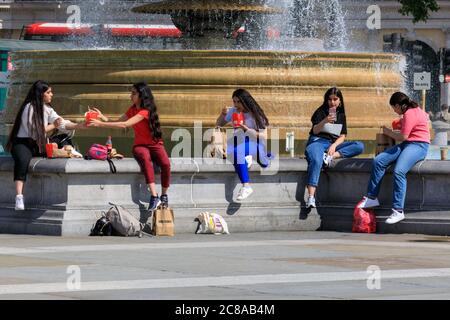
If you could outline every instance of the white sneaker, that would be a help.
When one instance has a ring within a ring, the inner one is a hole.
[[[405,216],[403,212],[400,212],[394,209],[392,209],[392,213],[391,215],[386,221],[387,224],[394,224],[399,222],[405,219]]]
[[[323,159],[325,166],[330,167],[332,166],[334,162],[334,158],[332,156],[328,155],[325,152],[324,157],[324,161]]]
[[[362,201],[361,202],[358,207],[361,208],[369,208],[376,207],[380,205],[379,200],[377,198],[373,199],[367,198],[369,197],[364,197]]]
[[[249,155],[245,157],[245,161],[246,159],[248,169],[250,169],[252,165],[253,161],[253,159],[252,155]]]
[[[25,209],[24,203],[24,199],[23,195],[18,195],[16,196],[15,205],[15,211],[24,211]]]
[[[253,193],[253,189],[250,187],[242,187],[238,194],[237,198],[236,199],[237,201],[241,201],[246,199]]]
[[[316,206],[315,197],[311,196],[309,197],[308,198],[306,205],[307,208],[316,208]]]

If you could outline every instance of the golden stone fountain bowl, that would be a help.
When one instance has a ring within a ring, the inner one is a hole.
[[[114,119],[124,113],[130,105],[129,89],[132,83],[146,81],[154,92],[162,123],[169,139],[171,130],[175,128],[192,128],[195,121],[202,121],[203,128],[212,128],[222,107],[232,105],[231,94],[237,88],[247,88],[264,109],[271,123],[271,128],[280,129],[280,139],[284,139],[286,132],[295,132],[296,139],[306,140],[311,126],[310,118],[315,109],[322,103],[324,93],[329,87],[336,86],[343,91],[347,116],[349,139],[373,141],[381,125],[389,125],[395,116],[388,104],[390,94],[401,89],[403,82],[400,67],[401,56],[388,54],[354,53],[300,52],[209,50],[190,51],[107,50],[71,50],[67,51],[26,51],[14,53],[12,59],[16,67],[12,75],[12,82],[6,109],[0,122],[6,125],[6,131],[10,128],[19,107],[32,83],[39,79],[46,80],[51,84],[55,94],[53,104],[58,113],[68,119],[81,122],[88,106],[99,106],[106,115]],[[110,130],[91,129],[77,133],[85,137],[105,137]],[[115,136],[130,137],[132,132],[128,131],[114,131]]]

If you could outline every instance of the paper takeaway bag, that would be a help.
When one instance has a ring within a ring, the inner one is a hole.
[[[172,209],[167,207],[160,206],[157,210],[155,210],[153,214],[152,227],[152,234],[156,236],[175,236],[174,219],[174,214]]]
[[[381,153],[387,149],[395,145],[395,140],[388,136],[382,133],[377,133],[376,136],[376,155],[380,154]]]
[[[71,156],[70,152],[64,149],[54,149],[52,158],[71,158]]]
[[[227,151],[227,139],[226,130],[223,128],[216,127],[218,128],[215,128],[211,138],[211,142],[209,148],[210,151],[209,154],[212,158],[215,158],[226,159]]]

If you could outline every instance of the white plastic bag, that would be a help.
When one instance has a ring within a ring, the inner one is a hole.
[[[229,234],[229,232],[227,224],[223,217],[215,213],[203,212],[194,220],[200,222],[197,229],[196,234]]]

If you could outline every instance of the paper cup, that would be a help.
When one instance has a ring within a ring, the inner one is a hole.
[[[440,147],[440,152],[441,160],[447,160],[448,151],[448,147],[442,147],[441,149]]]
[[[244,123],[244,115],[241,113],[233,113],[232,115],[233,125],[235,128],[238,127]]]
[[[90,123],[92,121],[90,120],[98,119],[98,113],[94,111],[89,111],[85,113],[85,115],[86,123]]]
[[[46,146],[46,152],[47,158],[52,158],[53,156],[54,145],[51,143],[47,143]]]

